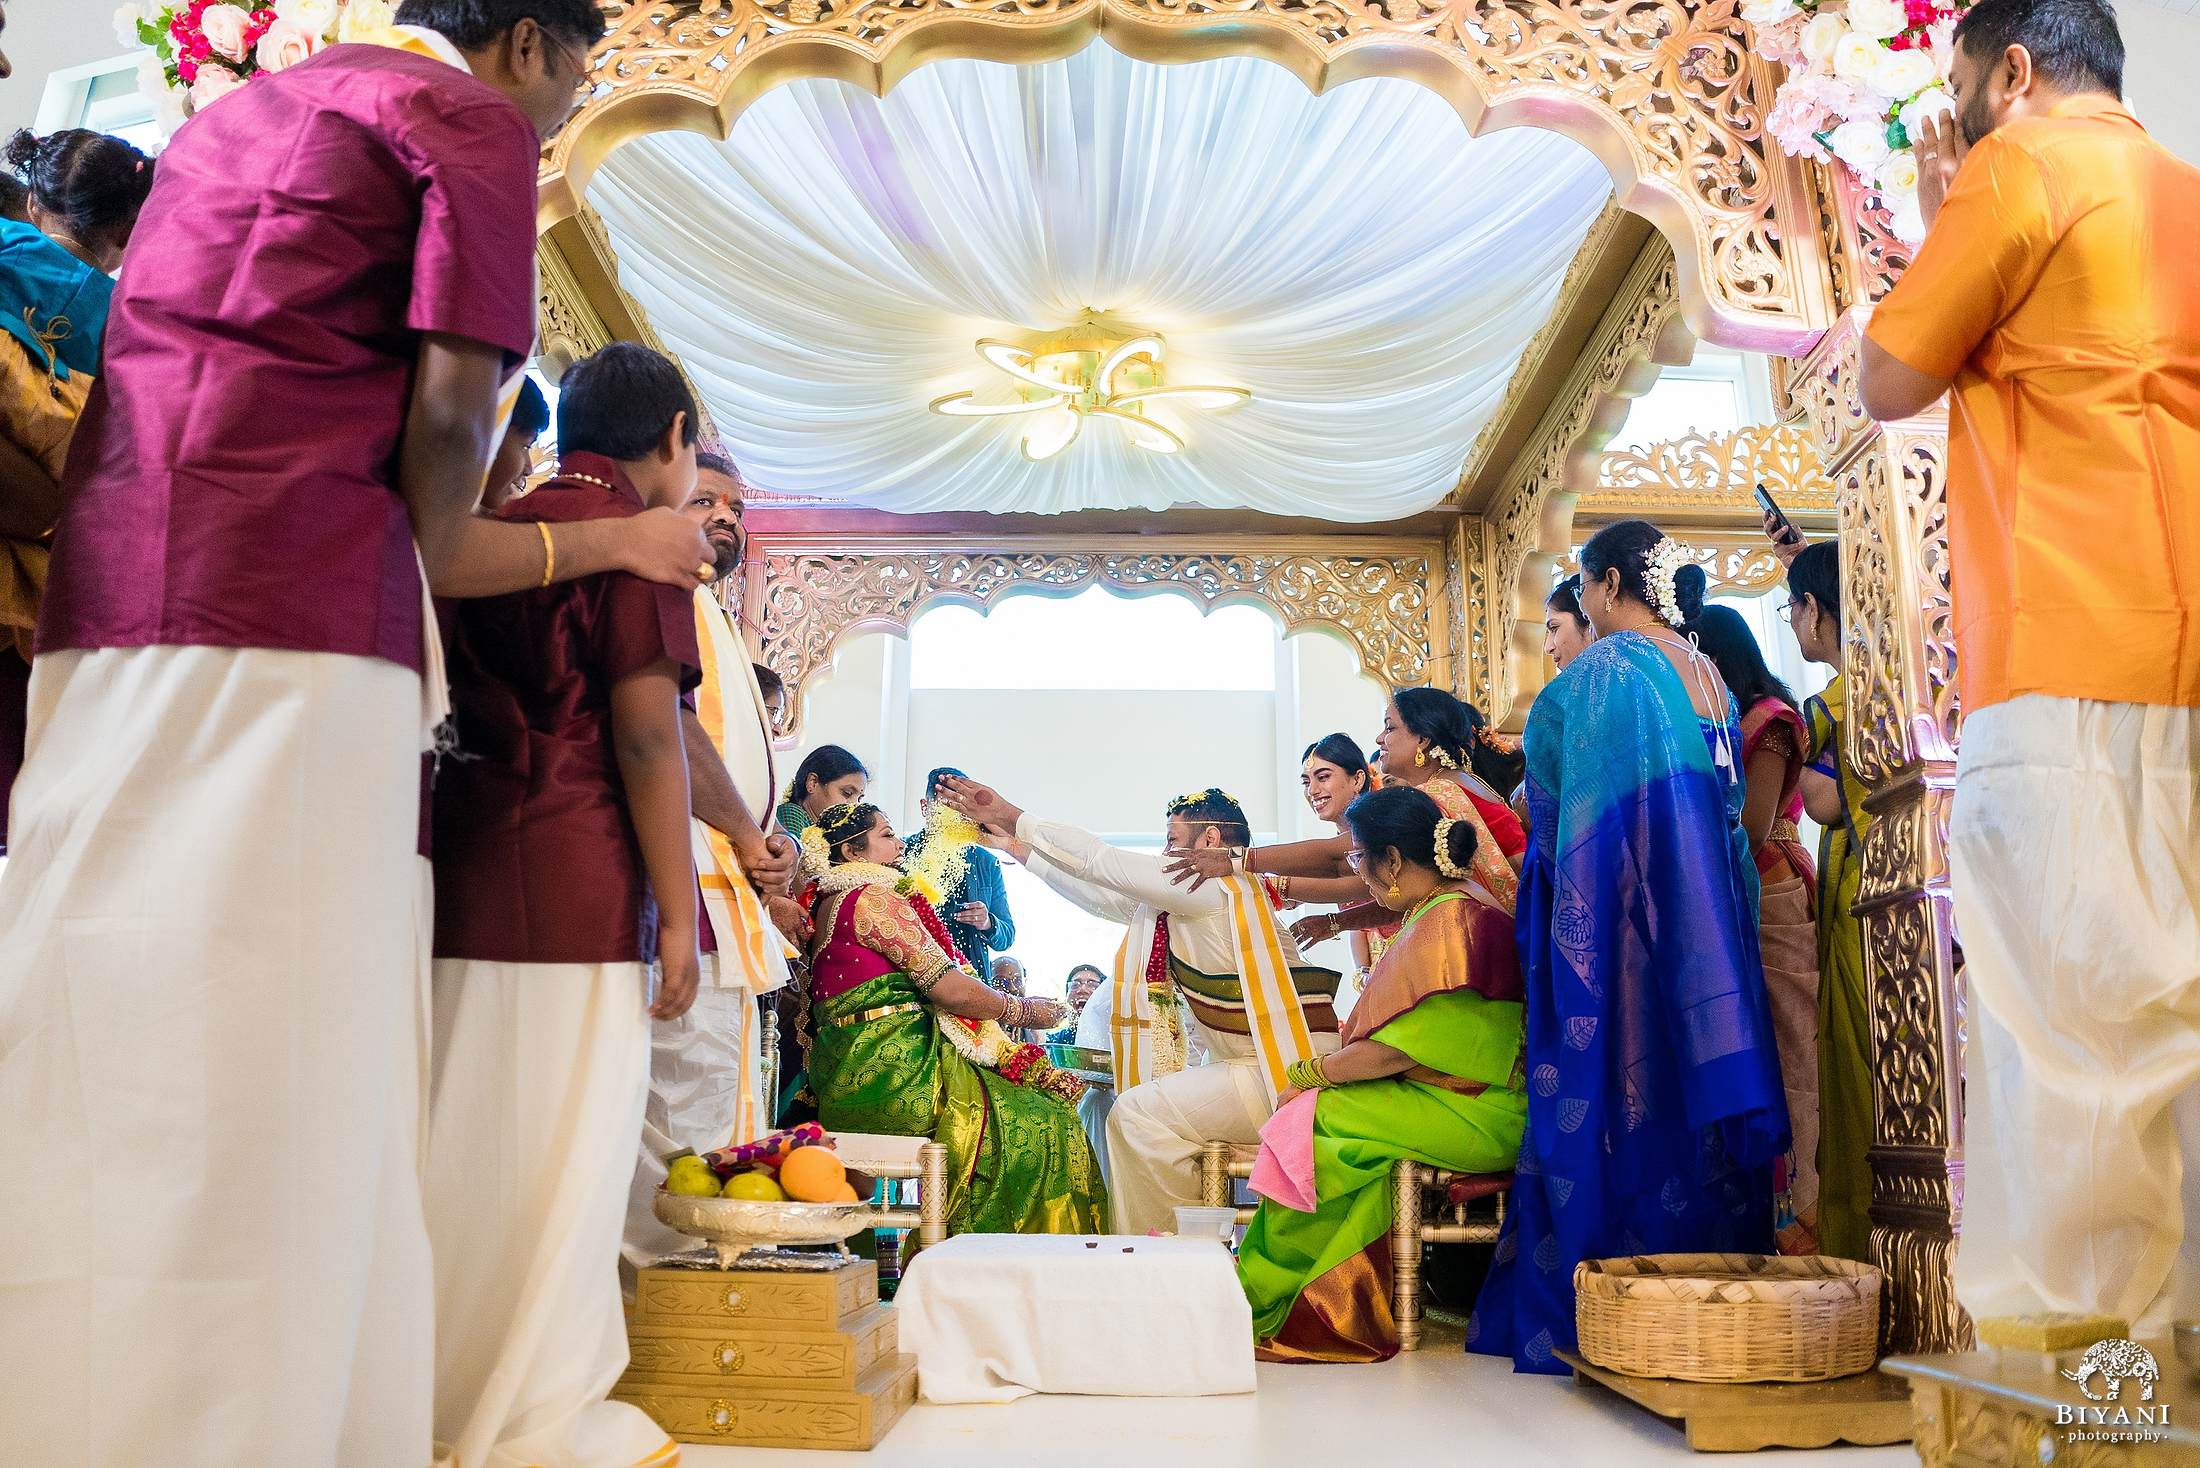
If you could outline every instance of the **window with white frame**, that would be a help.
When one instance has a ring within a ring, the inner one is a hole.
[[[152,102],[140,90],[137,72],[141,53],[130,54],[51,72],[33,130],[41,136],[75,127],[116,135],[149,155],[158,154],[166,140],[155,120]]]
[[[1690,365],[1665,367],[1650,390],[1632,402],[1625,425],[1608,446],[1611,450],[1632,450],[1696,433],[1708,436],[1771,420],[1769,381],[1764,357],[1699,346]]]

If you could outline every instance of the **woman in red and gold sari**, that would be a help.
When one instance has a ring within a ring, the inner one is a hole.
[[[1275,1117],[1266,1125],[1253,1183],[1263,1200],[1238,1254],[1238,1272],[1250,1304],[1261,1359],[1300,1362],[1361,1362],[1388,1359],[1399,1347],[1391,1300],[1392,1165],[1400,1158],[1467,1174],[1513,1169],[1527,1113],[1519,1067],[1524,1021],[1522,982],[1512,923],[1470,873],[1478,838],[1469,822],[1443,817],[1434,801],[1414,790],[1387,788],[1358,798],[1346,811],[1354,866],[1380,906],[1404,919],[1341,1031],[1342,1047],[1330,1056],[1293,1065]]]
[[[1746,622],[1730,608],[1711,606],[1690,627],[1703,651],[1714,659],[1741,713],[1742,755],[1746,792],[1742,821],[1760,877],[1760,947],[1794,1141],[1776,1177],[1776,1238],[1782,1254],[1818,1253],[1819,1182],[1816,1159],[1819,1132],[1817,1030],[1819,974],[1814,863],[1800,840],[1801,776],[1810,739],[1791,692],[1769,669]]]
[[[810,1084],[826,1129],[932,1138],[949,1150],[948,1226],[951,1232],[1098,1233],[1106,1231],[1107,1203],[1100,1171],[1076,1109],[1082,1084],[1048,1064],[1043,1048],[1010,1040],[1003,1027],[1048,1030],[1061,1022],[1063,1009],[1051,1000],[1012,998],[986,986],[967,968],[927,897],[897,865],[904,851],[879,808],[866,803],[827,808],[802,836],[806,866],[817,882],[810,944],[812,1001],[817,1033],[810,1056]]]

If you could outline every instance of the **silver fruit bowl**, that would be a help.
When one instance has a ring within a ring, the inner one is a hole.
[[[654,1215],[673,1230],[708,1241],[717,1251],[720,1268],[731,1268],[747,1250],[796,1245],[837,1245],[845,1255],[845,1239],[877,1224],[877,1209],[865,1202],[815,1203],[746,1200],[677,1194],[660,1187],[654,1197]]]

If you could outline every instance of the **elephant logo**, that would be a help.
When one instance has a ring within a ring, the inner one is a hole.
[[[2061,1373],[2068,1379],[2076,1383],[2087,1398],[2098,1401],[2117,1401],[2124,1379],[2138,1379],[2142,1385],[2142,1401],[2151,1401],[2159,1374],[2156,1360],[2148,1349],[2130,1340],[2110,1339],[2097,1342],[2085,1350],[2080,1369]],[[2096,1394],[2088,1384],[2089,1378],[2097,1374],[2106,1384],[2106,1396]]]

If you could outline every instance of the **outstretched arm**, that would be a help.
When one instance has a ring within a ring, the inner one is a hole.
[[[1345,859],[1351,848],[1350,839],[1340,835],[1315,840],[1256,847],[1245,852],[1244,871],[1280,875],[1294,880],[1349,877]],[[1227,850],[1211,848],[1173,849],[1165,853],[1172,882],[1187,883],[1194,891],[1210,880],[1218,880],[1231,874],[1232,862]],[[1334,899],[1310,896],[1298,900],[1325,901]]]
[[[1056,892],[1090,915],[1107,921],[1127,924],[1133,920],[1138,905],[1119,894],[1083,881],[1071,875],[1039,853],[1026,846],[1021,858],[1026,869]]]
[[[1109,890],[1133,902],[1180,913],[1221,910],[1229,899],[1220,889],[1194,895],[1190,889],[1175,887],[1167,877],[1163,857],[1113,848],[1099,838],[1074,826],[1040,820],[987,786],[965,779],[944,776],[939,787],[940,799],[980,824],[1012,832],[1016,840],[1027,843],[1056,867],[1086,883]]]

